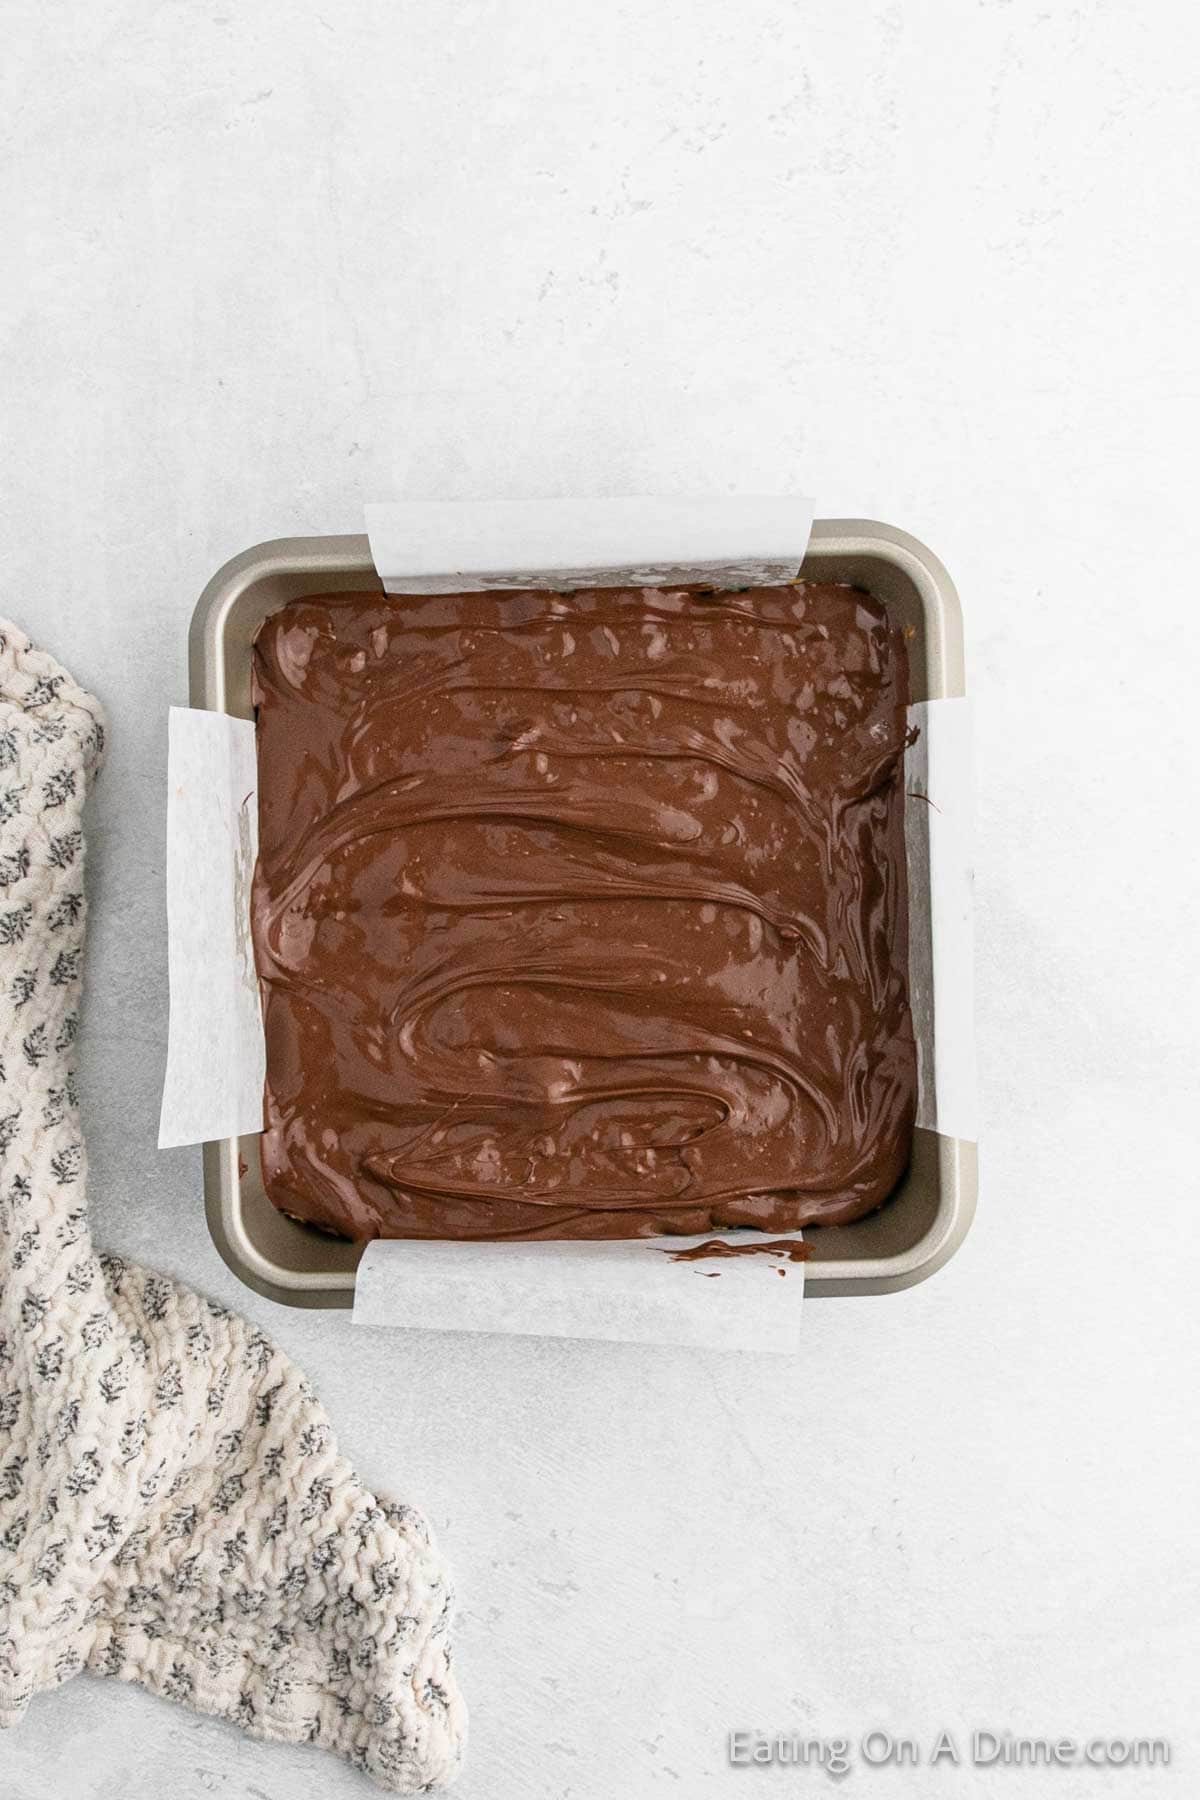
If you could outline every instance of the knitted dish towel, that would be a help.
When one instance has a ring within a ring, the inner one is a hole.
[[[465,1718],[450,1664],[448,1581],[419,1514],[369,1494],[338,1452],[326,1417],[304,1378],[259,1330],[170,1280],[94,1252],[89,1232],[85,1160],[73,1069],[85,917],[81,818],[87,787],[102,755],[100,707],[13,625],[0,622],[0,1723],[15,1724],[35,1692],[61,1684],[83,1669],[132,1681],[266,1738],[316,1743],[345,1756],[391,1792],[437,1786],[456,1768]]]

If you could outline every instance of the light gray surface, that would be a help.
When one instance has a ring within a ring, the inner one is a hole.
[[[1176,1746],[1169,1772],[931,1771],[929,1792],[1015,1796],[1194,1794],[1198,1600],[1194,1560],[1197,1151],[1184,1111],[1197,1060],[1194,928],[1180,891],[1194,831],[1194,412],[1198,367],[1190,157],[1200,30],[1187,6],[914,3],[464,4],[41,6],[10,0],[5,17],[3,603],[101,692],[112,713],[112,756],[92,816],[94,914],[85,1069],[96,1222],[104,1242],[180,1273],[264,1321],[309,1369],[365,1473],[430,1510],[459,1577],[461,1666],[475,1718],[461,1800],[701,1800],[802,1790],[796,1773],[726,1770],[722,1730],[750,1724],[823,1733],[998,1726],[1037,1734],[1166,1733]],[[196,1153],[153,1149],[166,1021],[161,862],[166,703],[185,697],[185,625],[202,582],[235,549],[275,534],[359,529],[365,497],[812,486],[823,513],[893,518],[939,549],[962,591],[978,717],[982,1196],[978,1224],[950,1268],[911,1294],[811,1307],[801,1364],[583,1345],[356,1333],[344,1318],[290,1313],[236,1289],[206,1239]],[[326,1757],[263,1747],[134,1692],[80,1679],[0,1743],[2,1800],[346,1800],[369,1790]],[[916,1792],[913,1776],[857,1771],[854,1791]]]

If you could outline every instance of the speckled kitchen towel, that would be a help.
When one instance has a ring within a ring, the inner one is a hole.
[[[127,1679],[266,1738],[313,1742],[345,1756],[385,1788],[404,1793],[445,1782],[460,1758],[465,1716],[451,1666],[447,1577],[419,1514],[368,1493],[338,1451],[327,1418],[302,1375],[258,1329],[172,1281],[93,1251],[74,1067],[85,921],[83,805],[105,742],[99,705],[17,628],[0,620],[0,1726],[16,1723],[35,1693],[85,1671]]]

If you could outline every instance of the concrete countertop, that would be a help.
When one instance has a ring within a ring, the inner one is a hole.
[[[1170,1738],[1168,1770],[854,1769],[855,1792],[1084,1796],[1194,1793],[1199,1599],[1194,1558],[1196,1297],[1195,943],[1184,890],[1192,852],[1195,511],[1194,138],[1200,14],[1182,5],[745,0],[310,4],[45,7],[15,0],[7,9],[3,168],[3,606],[104,697],[112,754],[91,812],[93,918],[82,1076],[100,1243],[180,1274],[259,1320],[306,1367],[367,1478],[428,1510],[458,1578],[459,1662],[474,1720],[459,1800],[697,1800],[822,1790],[824,1776],[728,1767],[725,1733],[740,1726],[857,1739],[874,1727],[929,1745],[938,1729]],[[204,580],[234,551],[277,534],[357,530],[370,497],[792,489],[815,491],[821,515],[876,516],[912,530],[944,558],[962,593],[977,714],[981,1208],[953,1264],[910,1294],[811,1304],[799,1360],[353,1329],[346,1317],[284,1311],[238,1286],[208,1242],[197,1152],[154,1148],[166,1024],[163,828],[166,705],[186,700],[186,624]],[[78,1679],[0,1741],[2,1800],[348,1800],[371,1790],[328,1756],[261,1745],[134,1690]]]

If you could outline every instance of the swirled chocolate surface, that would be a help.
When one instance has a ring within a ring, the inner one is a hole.
[[[850,586],[800,583],[733,593],[686,590],[590,590],[562,596],[525,591],[414,599],[338,594],[291,603],[263,624],[255,648],[261,829],[252,912],[268,1039],[262,1166],[268,1195],[282,1210],[342,1235],[456,1238],[617,1237],[747,1226],[773,1231],[856,1217],[883,1201],[908,1163],[916,1067],[906,988],[907,936],[902,815],[907,657],[878,602]]]

